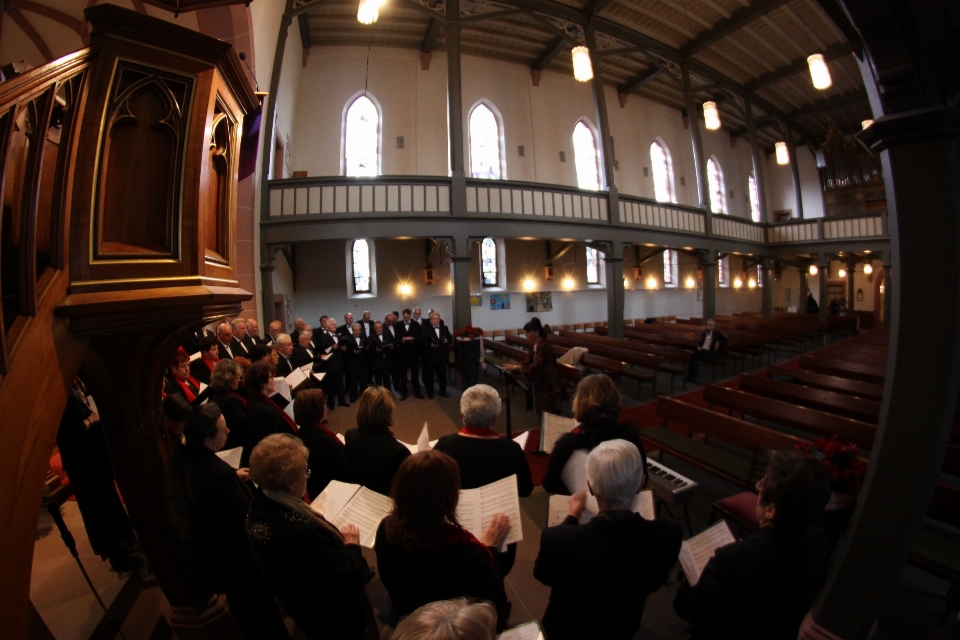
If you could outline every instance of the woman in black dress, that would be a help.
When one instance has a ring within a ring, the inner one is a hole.
[[[246,541],[245,520],[254,494],[245,481],[250,477],[246,469],[235,470],[216,455],[226,441],[229,430],[219,409],[215,404],[207,403],[194,409],[188,417],[185,428],[186,446],[183,453],[188,510],[192,526],[190,539],[198,556],[203,559],[216,592],[226,594],[231,612],[247,639],[272,638],[289,639],[273,595],[254,560]]]
[[[389,494],[394,477],[402,462],[411,455],[408,448],[395,439],[390,428],[392,424],[392,413],[395,405],[392,393],[384,387],[369,387],[361,395],[356,417],[358,426],[347,431],[345,435],[347,456],[352,474],[356,482],[374,491],[385,495]]]
[[[456,513],[460,488],[459,470],[455,461],[444,453],[428,450],[410,456],[400,467],[391,494],[395,502],[395,510],[382,521],[377,532],[375,546],[380,577],[390,595],[395,615],[399,618],[430,602],[461,597],[467,597],[490,601],[498,610],[501,620],[505,622],[509,609],[498,560],[498,550],[509,530],[509,520],[505,514],[495,514],[479,540],[459,524]]]
[[[585,456],[602,442],[615,439],[623,439],[635,445],[641,454],[644,472],[646,477],[646,456],[639,429],[631,422],[621,422],[622,399],[619,390],[610,378],[602,374],[595,374],[583,378],[578,385],[573,402],[573,418],[580,423],[572,432],[563,435],[556,442],[541,486],[549,493],[570,495],[586,489],[585,485],[568,486],[563,477],[585,479]],[[580,467],[575,470],[570,467],[574,464]],[[580,449],[582,455],[574,455]]]
[[[250,365],[244,372],[243,383],[247,400],[247,413],[248,439],[244,444],[243,465],[246,466],[250,453],[259,441],[268,435],[275,433],[297,434],[298,428],[293,419],[271,398],[276,392],[274,385],[274,367],[266,362],[258,362]]]
[[[229,434],[223,449],[227,450],[245,446],[248,439],[247,412],[247,399],[243,396],[239,386],[244,372],[241,367],[235,360],[226,359],[217,362],[211,375],[210,400],[219,407],[227,423]]]
[[[273,434],[264,438],[253,450],[250,461],[251,478],[258,484],[246,521],[247,540],[259,565],[283,607],[311,640],[371,640],[380,638],[364,585],[373,575],[361,553],[359,528],[350,523],[339,530],[302,500],[308,481],[308,450],[299,439],[288,434]]]
[[[199,347],[200,357],[196,358],[190,365],[190,373],[196,380],[210,386],[211,380],[211,376],[213,369],[219,360],[218,353],[218,341],[213,336],[206,336],[199,341]]]
[[[309,450],[308,467],[311,473],[308,481],[307,490],[311,499],[315,499],[331,480],[337,480],[343,482],[353,482],[347,457],[345,444],[330,430],[324,424],[327,413],[326,396],[321,389],[307,389],[299,392],[294,400],[294,417],[301,430],[298,435]]]

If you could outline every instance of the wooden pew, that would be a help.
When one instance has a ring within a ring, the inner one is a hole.
[[[863,449],[872,449],[876,432],[876,426],[859,421],[823,412],[818,410],[715,385],[708,385],[704,388],[703,399],[712,407],[716,405],[741,413],[741,417],[751,416],[815,436],[829,438],[836,433],[844,442],[854,442]]]
[[[764,472],[766,461],[771,451],[790,448],[807,441],[767,428],[670,398],[660,397],[657,402],[657,413],[663,420],[663,426],[641,429],[641,437],[653,447],[671,454],[740,487],[752,490]],[[742,450],[745,454],[741,457],[727,450],[709,445],[709,439],[715,439]],[[685,426],[688,432],[687,437],[668,428],[670,422]],[[703,440],[691,437],[694,430],[706,436]]]
[[[667,373],[670,377],[672,394],[674,386],[674,378],[680,375],[684,389],[692,351],[622,339],[612,338],[606,335],[606,329],[602,327],[601,332],[588,335],[561,330],[557,336],[550,336],[549,339],[568,346],[579,346],[596,349],[597,345],[630,352],[636,355],[627,357],[624,353],[618,358],[629,364]]]
[[[866,364],[885,368],[887,363],[887,354],[868,353],[855,350],[828,348],[816,351],[813,355],[816,357],[842,361]]]
[[[764,376],[751,374],[741,374],[739,388],[747,392],[803,406],[869,423],[875,425],[879,418],[880,402],[868,400],[832,391],[814,388],[773,379]]]
[[[879,402],[882,398],[883,387],[881,385],[859,381],[848,378],[830,375],[799,369],[795,369],[774,365],[768,368],[769,375],[789,376],[799,384],[810,387],[828,390]]]
[[[590,369],[607,374],[616,380],[624,376],[623,362],[618,360],[588,353],[582,356],[579,362],[580,368],[585,369]],[[519,336],[507,335],[506,340],[507,344],[518,346],[528,350],[532,349],[533,345],[527,338]],[[550,344],[555,356],[559,357],[565,354],[570,348],[556,344]]]
[[[872,365],[846,362],[811,356],[802,356],[799,363],[801,368],[831,375],[882,385],[885,379],[886,367],[880,367]]]

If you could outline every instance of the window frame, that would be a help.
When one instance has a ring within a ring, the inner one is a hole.
[[[473,145],[472,120],[478,108],[483,107],[492,114],[497,126],[497,136],[500,176],[492,179],[506,180],[507,178],[506,156],[505,151],[506,147],[503,121],[502,116],[499,111],[492,102],[484,98],[476,102],[471,108],[468,113],[467,122],[467,133],[468,169],[470,177],[477,179],[490,179],[492,178],[476,178],[473,174]]]
[[[713,214],[728,214],[728,209],[725,188],[725,181],[723,171],[721,165],[715,156],[710,156],[707,161],[707,174],[708,188],[710,196],[710,208]],[[710,169],[711,162],[716,169],[717,185],[717,190],[714,190],[711,184],[711,179],[712,173]],[[719,195],[720,211],[714,210],[714,195]]]
[[[605,253],[593,247],[585,246],[585,282],[588,288],[606,288],[605,260]],[[590,251],[596,252],[596,269],[597,277],[595,282],[590,282]]]
[[[728,261],[729,257],[728,256],[717,260],[717,286],[725,288],[729,288],[731,286]]]
[[[373,177],[382,175],[383,145],[383,113],[379,102],[370,92],[361,90],[349,98],[345,104],[342,114],[341,131],[340,175],[344,177]],[[347,141],[348,129],[347,122],[350,109],[362,98],[369,100],[376,110],[378,119],[377,126],[377,166],[375,176],[347,176]]]
[[[571,138],[574,154],[574,166],[577,179],[577,189],[593,191],[601,191],[604,187],[604,177],[602,171],[602,164],[600,156],[601,151],[600,148],[598,131],[588,119],[584,118],[580,118],[574,126]],[[597,179],[597,185],[596,189],[582,186],[580,174],[580,168],[581,164],[578,159],[576,136],[578,129],[581,125],[591,134],[594,152],[594,161]]]
[[[346,282],[348,297],[353,299],[366,298],[377,298],[376,244],[373,238],[365,237],[348,239],[345,243]],[[357,291],[355,286],[354,265],[353,254],[356,242],[361,240],[366,243],[368,251],[369,275],[369,291]]]
[[[487,236],[482,239],[479,243],[480,273],[480,285],[482,289],[500,288],[502,271],[500,266],[501,248],[495,238]],[[495,282],[491,284],[486,283],[486,275],[484,269],[484,246],[487,240],[490,240],[493,247],[494,255],[493,254],[494,277]]]
[[[679,253],[675,250],[669,248],[664,250],[663,255],[663,283],[665,288],[677,288],[679,279],[679,270],[678,266],[679,262]]]
[[[654,183],[654,199],[660,202],[677,203],[677,198],[672,160],[672,156],[667,146],[660,137],[654,139],[650,146],[651,177]],[[661,149],[664,157],[664,168],[666,172],[666,180],[669,198],[666,200],[661,200],[657,198],[656,189],[657,182],[653,153],[653,148],[655,145]]]

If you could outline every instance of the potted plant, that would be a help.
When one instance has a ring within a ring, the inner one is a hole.
[[[456,366],[460,373],[463,391],[477,383],[482,351],[482,343],[483,329],[468,324],[463,327],[456,329],[452,334],[455,339],[455,358]]]

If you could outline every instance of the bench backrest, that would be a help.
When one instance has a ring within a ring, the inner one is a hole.
[[[708,385],[704,388],[703,397],[704,401],[738,411],[745,415],[749,415],[820,437],[830,437],[836,433],[844,442],[853,442],[864,449],[871,450],[876,434],[876,427],[867,423],[782,401],[764,397],[715,385]]]
[[[883,389],[881,385],[800,369],[789,368],[778,365],[774,365],[768,368],[771,375],[790,376],[803,385],[811,387],[833,391],[871,400],[881,401]]]
[[[854,419],[876,424],[879,418],[880,402],[859,398],[849,395],[772,379],[763,376],[748,374],[741,374],[739,386],[741,390],[843,416]]]
[[[774,451],[793,447],[798,444],[807,444],[804,440],[790,435],[777,432],[771,429],[686,403],[672,398],[660,397],[657,402],[657,414],[667,422],[674,422],[747,451],[754,453],[760,450]]]
[[[839,361],[811,356],[802,356],[799,363],[802,368],[877,384],[884,384],[886,368],[872,365]]]
[[[579,360],[580,364],[586,367],[618,375],[622,373],[623,367],[623,362],[613,359],[589,353],[584,353]]]
[[[484,340],[483,344],[486,349],[505,357],[520,361],[526,360],[528,354],[524,351],[507,345],[505,343],[493,341]]]
[[[614,347],[605,342],[575,338],[569,338],[562,336],[549,336],[548,341],[568,347],[586,347],[590,353],[622,362],[654,370],[658,369],[660,365],[660,357],[652,354],[625,348],[626,341],[615,341],[620,346]]]

